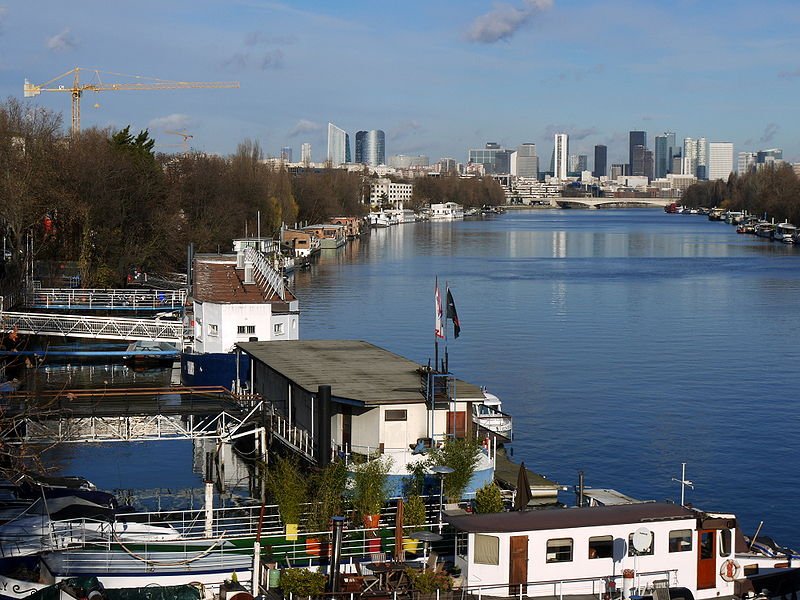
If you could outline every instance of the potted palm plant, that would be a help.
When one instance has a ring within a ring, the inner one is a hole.
[[[355,509],[363,521],[365,528],[378,528],[380,512],[387,499],[388,494],[386,488],[388,473],[391,463],[390,459],[384,458],[379,458],[356,466],[353,472],[352,502]]]
[[[269,471],[268,476],[268,482],[271,493],[277,504],[282,519],[286,528],[286,540],[291,541],[297,540],[298,527],[300,520],[302,504],[306,501],[307,493],[307,483],[295,460],[279,457]]]
[[[340,461],[329,464],[311,477],[310,491],[314,494],[314,498],[310,506],[307,525],[309,533],[316,534],[328,531],[332,516],[342,515],[344,511],[344,497],[347,479],[346,467]],[[315,555],[322,553],[324,545],[317,534],[306,538],[306,550],[308,554]]]
[[[414,494],[408,497],[403,506],[403,524],[404,532],[410,533],[424,525],[426,521],[426,508],[425,503],[421,496]],[[403,549],[407,552],[415,553],[418,548],[419,541],[410,537],[404,537],[403,542]]]

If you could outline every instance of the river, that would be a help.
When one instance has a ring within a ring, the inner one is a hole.
[[[301,339],[363,339],[424,364],[433,357],[433,287],[437,276],[442,287],[449,282],[461,322],[461,337],[447,340],[451,370],[459,377],[486,387],[502,399],[504,410],[514,415],[514,459],[566,486],[576,483],[578,469],[585,472],[587,486],[614,488],[640,499],[679,500],[682,461],[695,488],[686,490],[687,501],[706,510],[737,513],[746,533],[764,521],[764,530],[786,545],[800,545],[800,533],[792,502],[800,481],[794,462],[798,447],[794,407],[799,353],[797,300],[800,296],[800,249],[734,233],[733,227],[696,216],[668,215],[658,209],[583,211],[519,211],[488,219],[402,225],[378,231],[337,251],[325,251],[309,271],[295,273],[293,283],[301,306]],[[157,485],[157,475],[169,474],[171,486],[199,486],[199,475],[191,472],[192,450],[172,441],[164,445],[121,445],[112,451],[110,483]],[[72,449],[65,458],[66,468],[109,482],[89,449]]]

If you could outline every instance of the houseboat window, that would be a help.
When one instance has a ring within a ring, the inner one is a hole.
[[[655,536],[651,537],[651,542],[649,547],[645,551],[639,552],[634,548],[633,543],[633,533],[630,533],[628,539],[628,556],[633,556],[640,555],[638,556],[647,555],[654,555],[654,537]]]
[[[385,416],[385,421],[407,421],[407,410],[403,409],[404,410],[386,410],[384,414]]]
[[[588,555],[590,559],[599,558],[609,558],[613,556],[613,536],[597,536],[589,538]]]
[[[458,532],[456,535],[456,551],[457,555],[463,558],[468,558],[468,534],[465,532]]]
[[[725,557],[730,555],[731,551],[731,531],[727,529],[722,529],[724,530],[720,530],[720,542],[719,553],[721,557]]]
[[[573,540],[570,538],[560,538],[556,539],[547,540],[546,563],[563,562],[571,562],[573,559]]]
[[[241,335],[250,334],[255,334],[255,325],[237,325],[237,334]]]
[[[283,333],[283,323],[275,323],[273,326],[273,331],[274,335],[282,335]]]
[[[474,545],[474,564],[499,565],[499,537],[480,534],[475,534]]]
[[[683,530],[674,530],[669,532],[669,552],[675,552],[692,551],[692,530],[685,529]]]
[[[214,324],[209,324],[208,335],[211,336],[218,336],[218,325]]]
[[[705,531],[700,533],[699,544],[700,542],[700,559],[708,559],[713,558],[713,545],[715,532],[711,531]]]

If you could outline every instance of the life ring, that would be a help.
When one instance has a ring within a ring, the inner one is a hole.
[[[727,582],[731,582],[738,578],[741,572],[741,566],[736,560],[728,559],[722,563],[720,570],[720,575],[723,580]]]

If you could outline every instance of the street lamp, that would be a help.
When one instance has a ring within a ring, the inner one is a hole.
[[[439,477],[440,481],[439,515],[438,521],[439,533],[441,534],[443,527],[443,487],[444,477],[448,474],[454,472],[454,469],[445,465],[438,465],[431,468],[431,471]]]

